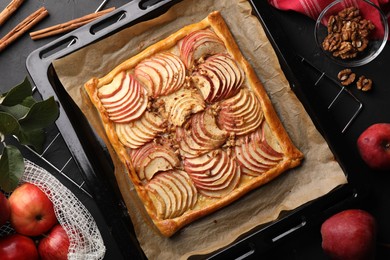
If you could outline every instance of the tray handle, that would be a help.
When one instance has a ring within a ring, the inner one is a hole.
[[[41,64],[46,68],[39,67],[36,71],[47,71],[48,66],[49,67],[53,60],[60,58],[74,52],[75,51],[104,37],[116,32],[132,23],[151,15],[155,10],[164,10],[178,1],[170,0],[152,1],[138,0],[134,0],[122,6],[100,18],[69,33],[39,48],[31,53],[27,58],[26,63],[28,67],[35,67],[31,65]]]

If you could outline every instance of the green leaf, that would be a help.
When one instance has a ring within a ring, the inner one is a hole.
[[[24,162],[23,157],[20,151],[16,147],[12,146],[5,146],[3,150],[2,155],[0,159],[0,186],[4,191],[8,192],[12,192],[18,185],[20,180],[23,175],[24,171]]]
[[[23,105],[21,105],[17,104],[19,105],[9,106],[10,107],[6,106],[0,105],[0,111],[2,111],[12,115],[14,118],[19,119],[23,117],[29,112],[30,109],[31,108]]]
[[[27,131],[29,130],[31,131],[43,128],[54,122],[57,118],[59,112],[57,104],[52,96],[46,100],[38,102],[33,105],[30,110],[24,117],[19,120],[19,122],[23,129]]]
[[[22,103],[27,97],[32,96],[32,87],[26,76],[23,82],[18,85],[14,87],[4,95],[3,96],[3,100],[2,98],[1,104],[5,106],[13,106]]]
[[[45,134],[43,130],[44,129],[29,130],[27,131],[22,128],[16,135],[18,139],[20,144],[25,145],[32,146],[38,153],[42,153],[43,151],[43,147],[45,139]]]
[[[13,116],[3,112],[0,112],[0,133],[5,136],[6,135],[10,135],[15,134],[19,131],[20,127],[20,126],[17,120]]]
[[[28,97],[27,97],[21,102],[21,106],[22,105],[26,107],[30,108],[36,103],[38,102],[33,98],[35,97],[30,96]]]

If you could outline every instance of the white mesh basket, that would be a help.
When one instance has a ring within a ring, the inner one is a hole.
[[[68,255],[68,259],[76,260],[97,259],[103,259],[106,250],[102,238],[95,221],[90,213],[74,194],[58,180],[52,175],[44,169],[25,159],[25,171],[21,180],[21,183],[27,182],[35,185],[41,189],[48,197],[53,202],[55,213],[59,222],[65,230],[69,238],[70,242]],[[5,234],[12,233],[13,231],[10,225],[4,225],[0,231],[0,237]]]

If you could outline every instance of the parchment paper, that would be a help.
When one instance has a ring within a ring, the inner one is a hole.
[[[61,82],[92,124],[99,135],[106,141],[105,134],[96,112],[83,91],[83,84],[93,76],[102,77],[120,63],[150,45],[176,31],[185,25],[200,21],[212,11],[220,10],[244,55],[252,65],[265,87],[279,116],[295,145],[304,153],[305,159],[300,167],[290,170],[268,184],[248,194],[234,203],[189,225],[170,238],[162,237],[151,223],[124,170],[108,144],[116,168],[115,175],[131,218],[134,224],[138,239],[148,259],[185,259],[192,255],[209,253],[227,245],[254,228],[278,218],[281,212],[294,209],[312,200],[320,197],[347,181],[345,175],[333,156],[327,144],[315,127],[299,101],[291,90],[278,62],[276,55],[257,18],[251,14],[251,5],[245,0],[212,0],[208,1],[184,0],[172,8],[159,18],[133,26],[83,49],[54,62],[54,66]]]

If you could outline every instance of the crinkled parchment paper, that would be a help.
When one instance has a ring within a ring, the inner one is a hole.
[[[96,112],[83,91],[83,84],[92,77],[101,77],[125,60],[150,45],[176,31],[185,25],[200,21],[212,11],[217,10],[221,12],[244,55],[252,65],[263,83],[283,123],[295,145],[304,153],[305,159],[300,167],[286,172],[270,183],[248,194],[232,204],[189,225],[170,238],[162,237],[151,223],[124,170],[109,145],[108,146],[116,167],[115,173],[118,184],[135,227],[140,244],[149,259],[174,259],[187,258],[192,255],[209,253],[233,242],[241,235],[262,224],[276,219],[282,211],[292,210],[305,203],[322,196],[341,184],[346,183],[345,175],[333,156],[326,142],[315,128],[311,120],[301,104],[293,93],[281,69],[273,49],[256,17],[251,14],[251,6],[247,1],[239,0],[212,0],[208,1],[184,0],[160,17],[131,27],[54,62],[55,69],[62,83],[101,137],[106,140],[104,132]]]

